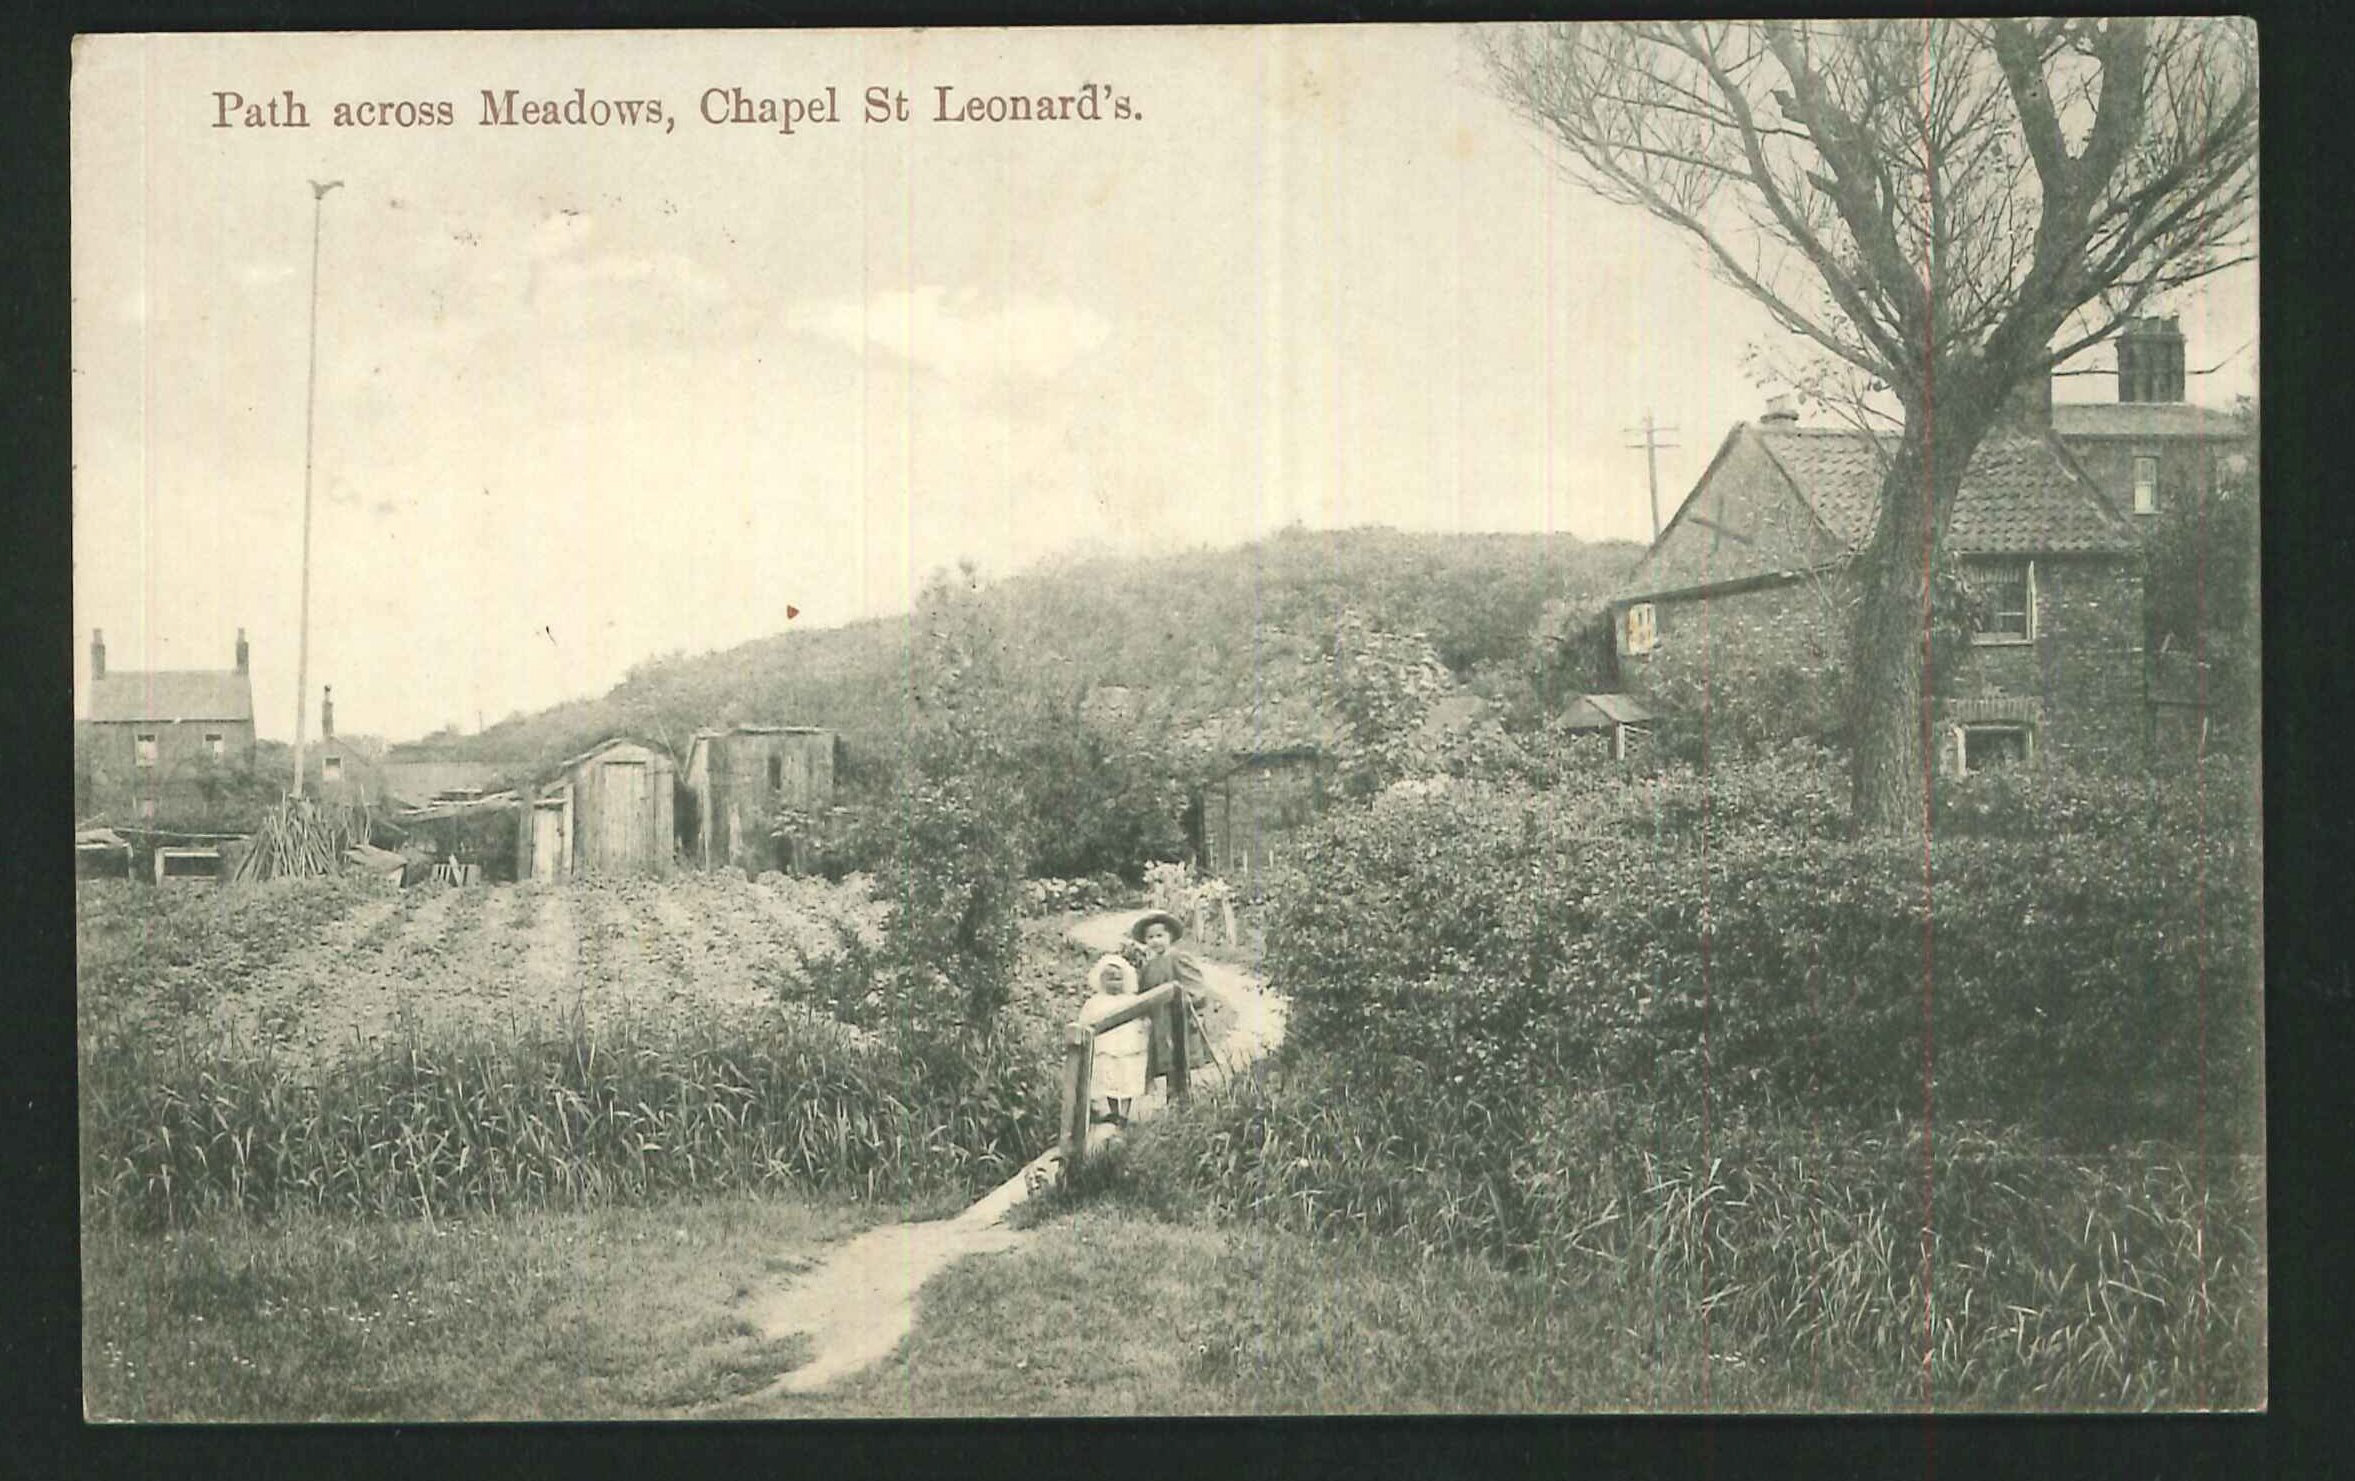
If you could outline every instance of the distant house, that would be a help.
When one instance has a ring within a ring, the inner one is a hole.
[[[369,738],[340,735],[336,728],[332,686],[323,689],[318,743],[305,757],[305,783],[311,794],[328,801],[374,807],[386,802],[381,745]]]
[[[231,670],[109,670],[103,632],[94,630],[90,648],[89,714],[82,731],[93,796],[106,811],[124,813],[131,822],[166,822],[208,814],[224,780],[251,778],[256,752],[248,641],[240,628]]]
[[[628,738],[614,738],[566,761],[541,776],[520,794],[515,868],[519,879],[554,880],[583,876],[668,875],[674,866],[675,762],[666,751]]]
[[[834,732],[816,727],[740,724],[726,730],[697,731],[691,743],[683,784],[680,832],[689,859],[700,869],[734,866],[755,874],[772,869],[803,871],[813,867],[808,839],[778,837],[775,825],[780,812],[789,809],[817,815],[834,805],[837,738]]]
[[[2052,754],[2100,762],[2135,755],[2146,731],[2139,542],[2126,517],[2033,412],[1987,436],[1965,473],[1949,530],[1949,550],[1983,608],[1968,648],[1936,694],[1939,764],[1955,773]],[[1853,430],[1800,426],[1796,414],[1777,406],[1756,424],[1738,424],[1609,609],[1622,688],[1635,693],[1694,692],[1746,669],[1783,688],[1815,684],[1844,662],[1848,618],[1860,589],[1852,561],[1871,536],[1888,448]]]
[[[2175,316],[2130,320],[2116,339],[2116,401],[2050,405],[2050,426],[2078,463],[2139,530],[2167,510],[2183,507],[2212,488],[2226,465],[2247,453],[2250,428],[2240,415],[2186,403],[2185,340]]]

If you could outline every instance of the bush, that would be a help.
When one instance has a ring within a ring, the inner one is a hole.
[[[1793,788],[1790,768],[1758,776],[1730,767],[1705,779],[1596,780],[1594,798],[1465,784],[1333,815],[1301,842],[1299,885],[1279,899],[1268,928],[1268,970],[1293,996],[1291,1042],[1348,1056],[1356,1075],[1385,1088],[1424,1079],[1473,1091],[1509,1116],[1523,1087],[1564,1082],[1645,1086],[1668,1103],[1814,1108],[1869,1124],[1923,1113],[1925,1070],[1935,1074],[1934,1114],[2029,1127],[2080,1146],[2193,1133],[2202,1115],[2242,1137],[2255,1129],[2259,1013],[2255,860],[2247,843],[2124,822],[2105,834],[1939,838],[1928,847],[1844,838],[1791,820],[1830,817],[1830,795]],[[2185,1090],[2204,1078],[2217,1089],[2213,1109]]]

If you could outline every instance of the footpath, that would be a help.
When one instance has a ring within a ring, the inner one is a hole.
[[[846,1242],[826,1259],[746,1312],[764,1341],[806,1332],[814,1355],[763,1391],[764,1395],[814,1392],[830,1387],[891,1355],[913,1326],[915,1294],[930,1277],[964,1256],[1000,1252],[1024,1243],[1028,1233],[1006,1226],[1009,1212],[1036,1191],[1052,1184],[1060,1172],[1060,1152],[1053,1148],[953,1218],[878,1227]],[[1196,1086],[1211,1088],[1281,1042],[1286,1007],[1252,972],[1197,956],[1208,991],[1220,1000],[1232,1022],[1214,1046],[1216,1062],[1193,1071]],[[1114,951],[1143,910],[1095,915],[1073,924],[1069,938],[1097,955]],[[1117,1135],[1113,1127],[1097,1126],[1090,1147]]]

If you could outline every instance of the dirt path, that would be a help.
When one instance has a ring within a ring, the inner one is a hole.
[[[765,1342],[804,1332],[810,1340],[813,1356],[753,1398],[814,1392],[858,1373],[889,1356],[913,1329],[915,1296],[926,1281],[961,1257],[1017,1248],[1029,1235],[1004,1226],[1007,1212],[1056,1176],[1060,1154],[1052,1149],[955,1218],[879,1227],[844,1243],[816,1267],[755,1301],[744,1314]],[[1203,959],[1206,986],[1232,1014],[1230,1027],[1214,1030],[1219,1060],[1237,1069],[1281,1041],[1285,1005],[1247,971]],[[1141,910],[1094,916],[1073,925],[1070,938],[1093,952],[1113,951]],[[1221,1072],[1216,1065],[1195,1071],[1197,1081],[1216,1084]]]

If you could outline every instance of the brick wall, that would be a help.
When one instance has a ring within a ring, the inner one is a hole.
[[[2097,766],[2127,765],[2139,759],[2146,731],[2139,570],[2129,562],[2044,558],[2036,563],[2036,638],[2020,644],[1976,645],[1955,661],[1939,697],[1941,763],[1954,763],[1945,727],[1963,721],[2019,721],[2035,725],[2037,754]],[[1706,691],[1720,721],[1739,721],[1728,706],[1771,709],[1783,724],[1810,690],[1826,695],[1837,689],[1856,589],[1853,579],[1842,574],[1654,603],[1656,642],[1651,654],[1626,653],[1624,623],[1617,624],[1621,686],[1674,703]]]

